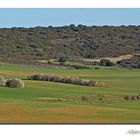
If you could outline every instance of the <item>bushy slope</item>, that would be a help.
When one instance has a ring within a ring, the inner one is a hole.
[[[24,28],[11,28],[7,29],[7,28],[0,29],[0,50],[1,54],[0,57],[1,61],[12,62],[31,62],[37,59],[43,59],[58,58],[61,56],[68,56],[73,58],[78,57],[90,58],[107,57],[113,57],[122,55],[127,54],[132,54],[135,50],[140,48],[140,26],[120,26],[116,27],[110,26],[93,26],[89,27],[82,25],[75,26],[74,24],[69,26],[59,27],[50,27],[52,26],[46,27]]]
[[[124,59],[120,61],[117,62],[117,64],[119,64],[124,67],[131,68],[139,68],[140,70],[140,57],[139,56],[135,56],[129,59]]]

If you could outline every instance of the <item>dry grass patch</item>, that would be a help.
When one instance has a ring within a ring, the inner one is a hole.
[[[5,85],[5,81],[4,77],[0,75],[0,86],[4,86]]]
[[[29,75],[30,74],[32,73],[30,72],[24,72],[11,70],[0,70],[0,74],[2,75],[9,76],[15,76],[16,74],[16,77],[23,77],[24,76],[25,77]]]
[[[45,97],[41,98],[37,98],[32,100],[41,101],[54,102],[61,102],[66,101],[66,99],[60,98],[50,98]]]

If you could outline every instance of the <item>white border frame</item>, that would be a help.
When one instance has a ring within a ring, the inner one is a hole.
[[[131,131],[138,132],[140,131],[140,126],[138,125],[0,125],[0,136],[2,140],[26,140],[50,140],[86,140],[84,139],[90,140],[99,139],[116,140],[120,139],[125,140],[125,139],[129,140],[136,139],[134,140],[139,140],[140,138],[140,133],[133,133],[131,134],[127,132]],[[140,0],[0,0],[0,8],[139,8],[140,6]]]
[[[3,8],[34,8],[32,7],[37,8],[131,8],[131,7],[135,8],[139,8],[140,6],[140,1],[138,0],[0,0],[0,7]]]

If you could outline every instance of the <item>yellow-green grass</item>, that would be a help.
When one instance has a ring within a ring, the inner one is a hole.
[[[9,64],[2,64],[0,67],[0,75],[4,75],[7,79],[15,77],[22,78],[25,83],[25,88],[20,89],[16,89],[4,87],[0,87],[0,123],[140,123],[140,101],[126,101],[122,99],[126,95],[132,96],[133,95],[137,95],[140,91],[140,70],[136,69],[131,70],[125,69],[107,69],[103,67],[98,70],[66,69],[60,68],[56,69],[52,68],[39,68]],[[106,84],[103,86],[99,86],[91,87],[60,83],[55,82],[39,81],[31,81],[26,79],[27,76],[34,73],[44,73],[61,75],[70,76],[74,76],[86,79],[90,79],[103,82]],[[59,102],[51,102],[35,100],[39,98],[58,98],[65,99],[65,101]],[[103,94],[104,96],[103,102],[99,102],[97,94]],[[82,102],[81,99],[82,96],[87,96],[90,100],[87,102]]]

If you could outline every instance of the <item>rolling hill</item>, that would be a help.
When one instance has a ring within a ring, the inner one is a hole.
[[[54,58],[57,59],[62,56],[67,56],[71,58],[91,58],[114,57],[118,57],[122,55],[125,55],[137,53],[139,54],[140,50],[140,26],[90,26],[80,25],[76,26],[72,24],[70,26],[56,27],[48,26],[50,27],[43,27],[25,28],[21,27],[17,28],[16,27],[12,28],[1,28],[0,31],[0,62],[19,63],[33,63],[37,60],[46,60]]]

